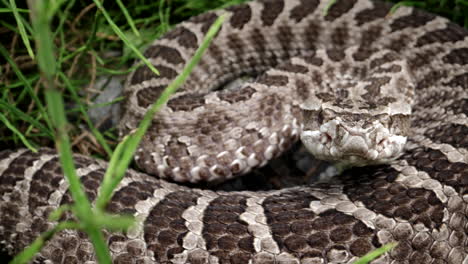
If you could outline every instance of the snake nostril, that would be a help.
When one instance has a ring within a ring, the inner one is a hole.
[[[381,139],[378,143],[378,145],[382,145],[381,146],[386,144],[387,142],[387,138],[385,138]]]
[[[323,132],[321,135],[321,142],[322,144],[326,144],[332,142],[332,138],[330,134],[326,132]]]

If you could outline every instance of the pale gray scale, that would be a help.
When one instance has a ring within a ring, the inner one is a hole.
[[[17,248],[10,246],[14,244],[21,247],[28,246],[20,236],[18,239],[18,234],[22,234],[27,239],[32,239],[40,233],[31,233],[31,228],[34,223],[28,202],[29,200],[29,190],[34,187],[31,183],[34,174],[41,169],[43,165],[56,156],[45,154],[41,155],[32,153],[26,150],[22,149],[15,152],[9,153],[8,157],[4,157],[1,163],[4,164],[14,161],[18,162],[22,157],[26,158],[25,163],[16,168],[16,172],[22,174],[18,175],[13,175],[8,169],[3,171],[1,175],[3,183],[15,183],[11,188],[5,189],[2,193],[0,207],[0,221],[12,224],[0,228],[0,233],[3,238],[0,243],[4,244],[7,242],[3,239],[8,239],[13,244],[7,244],[6,249],[11,253],[16,252]],[[14,168],[10,163],[10,168]],[[30,157],[25,156],[29,153]],[[22,166],[24,169],[20,170]],[[38,215],[43,217],[45,215]]]
[[[417,240],[420,236],[426,238],[431,236],[431,231],[420,224],[414,225],[403,219],[395,219],[384,215],[367,208],[362,202],[352,202],[349,197],[345,194],[341,188],[335,188],[335,190],[329,190],[325,193],[321,190],[313,190],[312,194],[320,199],[320,201],[315,201],[310,204],[311,209],[316,213],[334,209],[345,214],[353,217],[359,220],[367,226],[370,230],[374,230],[377,241],[381,244],[385,244],[397,241],[401,244],[389,255],[385,255],[376,262],[382,261],[387,264],[391,259],[401,260],[410,258],[407,254],[410,247],[421,247],[421,243]],[[358,259],[355,255],[349,261],[355,261]],[[360,247],[366,245],[360,240]],[[353,246],[351,243],[351,250],[356,250]],[[339,180],[335,182],[335,184],[340,184]],[[411,241],[409,244],[405,241]]]

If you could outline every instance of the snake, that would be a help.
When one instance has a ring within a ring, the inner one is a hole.
[[[370,263],[468,263],[468,31],[445,18],[411,7],[401,6],[394,11],[392,3],[364,0],[340,0],[332,5],[322,0],[265,0],[245,3],[201,14],[179,24],[149,46],[144,54],[160,73],[155,75],[148,67],[141,67],[129,74],[124,88],[125,102],[119,130],[123,136],[134,131],[145,112],[164,90],[182,71],[199,46],[210,27],[219,16],[226,15],[226,20],[197,66],[180,89],[155,116],[135,155],[135,161],[141,172],[129,168],[106,207],[107,212],[132,214],[137,220],[135,226],[123,232],[102,231],[114,263],[352,263],[368,253],[389,243],[397,242],[397,247],[375,259]],[[48,219],[49,214],[62,205],[73,202],[56,151],[43,147],[37,152],[26,149],[0,151],[0,241],[2,248],[15,255],[42,233],[58,223]],[[273,190],[243,191],[214,190],[194,185],[203,182],[220,182],[241,176],[246,177],[283,153],[299,141],[317,158],[332,161],[342,166],[341,174],[326,181]],[[64,229],[49,240],[34,259],[34,263],[97,263],[92,244],[84,232]],[[80,180],[89,199],[95,200],[107,166],[105,161],[77,154],[74,158]],[[228,83],[242,76],[250,77],[237,87],[222,89]],[[69,212],[62,219],[74,219]]]

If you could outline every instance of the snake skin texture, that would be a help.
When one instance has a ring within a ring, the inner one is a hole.
[[[171,100],[153,123],[138,154],[137,164],[149,173],[182,181],[199,181],[213,179],[228,179],[263,165],[298,141],[303,115],[291,97],[308,94],[305,84],[298,82],[296,95],[278,88],[289,84],[294,66],[270,70],[290,58],[312,56],[317,49],[329,50],[328,58],[342,61],[345,51],[353,47],[354,61],[365,61],[381,50],[389,50],[405,60],[413,77],[415,94],[407,143],[403,155],[388,164],[352,168],[327,182],[269,191],[215,191],[176,184],[130,169],[107,207],[108,212],[133,214],[139,221],[137,226],[124,233],[104,233],[115,263],[351,263],[368,252],[390,242],[398,242],[398,247],[371,263],[468,263],[468,31],[440,17],[415,9],[402,7],[388,17],[391,4],[364,0],[339,0],[324,17],[325,0],[275,0],[254,2],[200,15],[176,27],[150,47],[145,54],[162,74],[158,78],[144,67],[129,76],[126,93],[128,99],[121,129],[124,134],[133,128],[144,110],[178,74],[195,50],[213,21],[223,12],[229,13],[226,22],[194,73],[182,88],[182,94]],[[42,232],[56,224],[47,220],[49,213],[61,205],[72,202],[56,153],[45,148],[36,153],[24,149],[0,151],[0,243],[11,255],[19,252]],[[96,263],[92,245],[83,233],[72,230],[64,230],[51,239],[35,259],[36,263]],[[96,197],[107,163],[77,154],[75,160],[80,178],[91,201]],[[261,75],[254,81],[280,91],[260,97],[253,88],[213,93],[209,91],[242,74]],[[198,145],[204,145],[212,152],[203,156]],[[216,106],[210,112],[203,107],[211,102]],[[251,116],[244,124],[237,116]],[[233,129],[232,123],[244,129]],[[232,134],[219,133],[228,129]],[[232,108],[240,110],[235,116]]]

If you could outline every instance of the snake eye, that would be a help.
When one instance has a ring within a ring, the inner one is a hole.
[[[321,111],[317,110],[312,110],[304,109],[302,110],[304,121],[304,130],[319,130],[322,120],[320,118],[321,115],[320,114]]]

